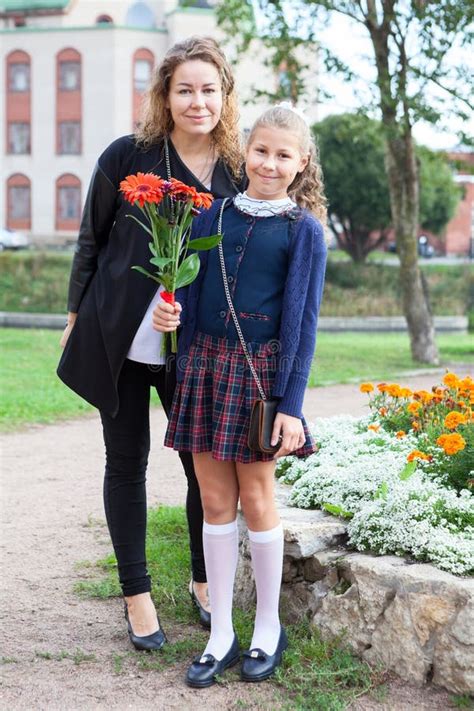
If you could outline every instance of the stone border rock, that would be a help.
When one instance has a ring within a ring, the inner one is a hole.
[[[351,552],[344,546],[347,538],[344,522],[321,511],[311,511],[292,508],[286,504],[289,488],[278,483],[277,496],[285,537],[282,597],[281,609],[285,611],[285,618],[294,622],[308,615],[325,640],[341,636],[358,655],[372,664],[379,664],[408,681],[420,685],[430,681],[455,693],[474,693],[474,579],[455,577],[428,564],[413,563],[398,556],[377,556]],[[255,596],[247,537],[242,535],[239,566],[236,583],[236,595],[241,606],[253,606]],[[240,526],[245,530],[243,519]]]

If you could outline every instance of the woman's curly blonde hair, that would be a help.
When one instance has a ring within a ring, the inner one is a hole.
[[[302,155],[309,156],[308,163],[302,172],[298,173],[288,190],[288,194],[296,203],[312,212],[325,228],[327,221],[327,203],[324,191],[323,177],[316,146],[309,126],[297,112],[289,108],[277,105],[265,111],[255,122],[248,136],[247,145],[250,144],[257,129],[262,126],[279,128],[291,131],[298,136]]]
[[[143,103],[142,118],[135,135],[138,142],[147,147],[157,142],[164,136],[169,136],[174,126],[170,110],[166,105],[169,93],[171,79],[177,67],[186,61],[199,60],[213,64],[219,73],[223,98],[222,112],[218,123],[210,134],[219,155],[226,163],[235,177],[240,178],[243,160],[238,122],[239,118],[237,100],[234,88],[234,78],[229,63],[216,41],[210,37],[192,36],[174,45],[169,49],[160,65],[156,68],[150,87],[147,92]]]

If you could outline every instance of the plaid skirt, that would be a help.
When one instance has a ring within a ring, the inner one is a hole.
[[[164,444],[178,451],[199,453],[211,452],[215,460],[247,463],[273,460],[273,455],[250,451],[247,445],[250,415],[253,402],[260,396],[240,343],[230,343],[226,340],[199,333],[195,337],[189,354],[183,382],[177,385],[171,410]],[[271,393],[275,376],[276,365],[275,346],[271,343],[250,345],[253,362],[265,393]],[[306,438],[305,444],[291,455],[302,457],[308,456],[317,450],[303,418],[303,425]]]

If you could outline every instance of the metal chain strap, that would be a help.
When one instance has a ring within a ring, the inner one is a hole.
[[[223,252],[222,241],[218,244],[219,256],[225,293],[228,304],[240,342],[260,394],[262,400],[267,400],[266,396],[252,361],[234,308],[229,289]],[[221,206],[218,219],[218,234],[222,235],[222,225],[223,211],[228,198],[225,198]]]
[[[169,151],[168,140],[166,136],[165,136],[164,141],[165,159],[167,176],[167,180],[171,182],[171,171],[170,160]]]

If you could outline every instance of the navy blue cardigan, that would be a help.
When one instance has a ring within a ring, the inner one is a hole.
[[[315,349],[318,314],[323,292],[327,250],[322,226],[308,211],[302,211],[295,219],[295,228],[291,232],[289,254],[288,273],[284,291],[279,338],[280,348],[272,397],[280,399],[278,411],[301,419],[303,400]],[[201,268],[197,278],[188,288],[177,291],[176,299],[183,306],[181,334],[178,343],[177,380],[182,383],[190,349],[196,329],[198,302],[202,281],[206,270],[208,252],[200,252]],[[214,234],[217,230],[216,219],[222,200],[216,200],[211,208],[194,221],[192,238]],[[230,202],[224,209],[223,230],[225,234],[225,211],[232,207]]]

